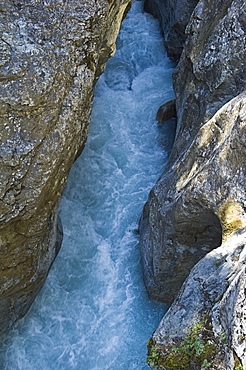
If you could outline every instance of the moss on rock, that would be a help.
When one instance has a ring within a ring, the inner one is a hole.
[[[219,339],[215,338],[214,334],[211,328],[212,326],[209,319],[206,316],[203,320],[193,326],[191,330],[188,331],[183,339],[177,338],[165,345],[156,342],[151,338],[148,342],[148,352],[147,363],[154,369],[178,370],[199,369],[205,369],[209,367],[219,351],[221,344]]]

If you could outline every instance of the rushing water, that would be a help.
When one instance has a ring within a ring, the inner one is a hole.
[[[159,105],[173,97],[171,78],[173,66],[166,56],[157,21],[142,11],[142,2],[136,1],[123,24],[117,43],[117,54],[108,62],[106,70],[97,83],[89,138],[84,151],[72,168],[67,187],[62,198],[60,212],[64,229],[64,239],[62,248],[51,270],[45,285],[29,312],[2,341],[0,368],[10,370],[52,370],[65,369],[88,370],[113,370],[148,369],[146,362],[146,342],[164,313],[163,305],[149,300],[142,281],[142,271],[137,233],[138,221],[144,203],[151,188],[156,181],[165,163],[171,143],[173,130],[170,126],[160,129],[155,121],[155,115]]]

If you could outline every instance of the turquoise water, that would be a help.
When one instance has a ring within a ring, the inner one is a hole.
[[[0,369],[11,370],[52,370],[65,369],[88,370],[111,370],[150,369],[146,363],[146,343],[165,312],[163,305],[149,300],[143,284],[137,231],[139,218],[149,191],[158,178],[166,161],[173,135],[173,127],[158,128],[155,118],[158,107],[173,96],[171,77],[174,66],[166,56],[157,21],[142,11],[142,2],[136,1],[123,24],[117,43],[117,54],[108,62],[106,70],[96,85],[90,133],[85,149],[72,168],[66,189],[61,200],[60,213],[64,229],[63,245],[44,286],[29,312],[2,341],[0,353]]]

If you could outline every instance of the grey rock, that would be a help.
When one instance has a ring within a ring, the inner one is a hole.
[[[164,39],[164,43],[169,57],[174,61],[178,61],[182,52],[186,37],[185,30],[188,23],[191,15],[194,9],[198,2],[198,0],[144,0],[144,7],[146,11],[152,14],[159,19],[163,31]]]
[[[234,370],[234,351],[240,359],[244,369],[246,368],[245,357],[246,346],[245,339],[246,330],[245,323],[245,281],[246,247],[246,230],[242,229],[228,238],[228,240],[219,247],[209,253],[201,260],[196,265],[183,285],[177,297],[154,333],[153,338],[156,345],[160,345],[167,346],[170,342],[174,347],[180,338],[182,341],[187,334],[196,324],[201,323],[205,316],[209,317],[213,324],[214,335],[219,346],[225,333],[223,353],[227,353],[223,358],[222,363],[214,358],[210,369]]]
[[[239,227],[245,216],[245,141],[244,137],[245,113],[245,93],[240,94],[245,86],[245,65],[241,62],[245,60],[246,41],[244,24],[241,19],[246,3],[240,0],[225,2],[220,6],[217,0],[208,3],[201,0],[194,11],[190,23],[187,27],[190,31],[180,62],[175,72],[174,85],[176,93],[177,123],[176,139],[168,162],[160,179],[150,193],[149,200],[144,209],[140,224],[141,249],[144,263],[146,285],[151,297],[155,299],[160,299],[170,304],[174,299],[193,266],[207,253],[221,244],[223,238]],[[219,66],[217,71],[215,65]]]
[[[244,209],[245,199],[244,181],[246,168],[244,159],[246,154],[244,136],[246,113],[246,94],[242,93],[224,106],[200,129],[189,148],[179,159],[169,166],[150,194],[149,200],[142,217],[142,221],[140,225],[142,254],[145,266],[145,279],[148,290],[152,297],[171,303],[191,269],[206,253],[220,245],[223,239],[245,224],[245,213]]]
[[[211,251],[194,266],[173,303],[159,325],[153,336],[155,340],[165,344],[173,338],[185,336],[187,330],[191,329],[194,324],[202,319],[205,313],[212,312],[212,308],[220,302],[220,311],[222,306],[225,306],[227,301],[226,297],[231,290],[245,266],[246,262],[246,233],[244,229],[233,235],[224,243],[219,247]],[[236,298],[234,303],[224,311],[222,316],[232,316],[233,307],[236,302]]]
[[[205,123],[226,103],[234,97],[244,91],[246,84],[246,67],[244,62],[246,50],[246,32],[244,16],[246,9],[246,3],[242,0],[229,0],[225,1],[215,0],[209,2],[200,0],[192,15],[191,20],[186,29],[187,38],[184,50],[180,61],[174,73],[174,85],[176,96],[176,104],[178,120],[177,125],[177,132],[176,149],[179,153],[187,149],[196,134],[200,128]]]
[[[246,30],[245,24],[246,4],[243,0],[210,1],[200,0],[193,12],[189,23],[186,28],[186,40],[180,61],[174,73],[174,86],[176,95],[177,127],[175,142],[168,162],[159,180],[151,191],[140,221],[140,240],[146,286],[151,297],[172,304],[153,336],[154,342],[158,351],[162,348],[162,356],[166,349],[159,346],[165,346],[169,349],[186,336],[184,330],[189,330],[206,315],[211,319],[215,341],[219,349],[209,369],[232,370],[240,365],[246,370],[245,357],[246,348],[245,333],[245,252],[246,218],[245,177],[246,173],[245,160],[246,155],[245,134],[246,110],[245,74]],[[224,332],[227,340],[224,344],[220,340]]]
[[[69,1],[59,0],[21,0],[17,1],[3,0],[0,5],[0,128],[1,132],[0,151],[0,227],[1,231],[0,278],[0,333],[6,331],[17,318],[25,314],[43,283],[58,250],[57,235],[57,223],[56,208],[72,164],[83,148],[87,137],[90,117],[94,83],[104,67],[105,62],[115,52],[115,41],[124,14],[130,2],[126,0],[118,0],[113,2],[76,0]]]
[[[246,304],[245,306],[246,298],[246,269],[245,264],[227,290],[222,299],[218,308],[221,325],[228,339],[227,358],[233,357],[231,352],[235,353],[240,361],[244,369],[246,369]]]

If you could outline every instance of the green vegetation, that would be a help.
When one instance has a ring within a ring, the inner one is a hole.
[[[234,353],[234,370],[243,370],[243,367],[240,361],[236,355]]]
[[[163,346],[156,343],[151,338],[148,342],[148,353],[147,362],[151,367],[156,369],[164,367],[164,368],[172,370],[174,369],[179,370],[187,370],[194,366],[198,369],[202,367],[208,369],[214,356],[215,356],[217,344],[214,338],[214,336],[207,318],[204,320],[198,323],[188,332],[183,340],[177,339],[175,341],[175,347],[170,344]]]
[[[226,335],[224,331],[223,330],[220,336],[220,343],[225,344],[227,343],[227,339]]]

